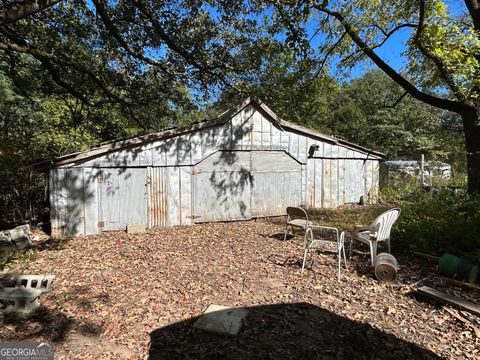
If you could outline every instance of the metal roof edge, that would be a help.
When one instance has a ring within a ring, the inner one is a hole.
[[[166,130],[151,134],[143,135],[131,138],[105,143],[82,152],[76,152],[40,162],[30,165],[37,171],[44,172],[55,167],[72,163],[79,161],[86,161],[92,158],[112,152],[124,149],[143,145],[143,144],[192,132],[196,130],[207,128],[225,123],[228,121],[250,104],[256,105],[259,108],[275,123],[281,127],[287,128],[291,130],[306,134],[331,143],[349,148],[368,154],[370,154],[379,159],[385,159],[386,155],[346,141],[324,134],[309,129],[282,119],[275,113],[262,101],[254,96],[249,96],[237,106],[230,109],[221,114],[217,118],[196,123],[183,127]]]
[[[55,167],[79,161],[85,161],[95,157],[119,150],[143,145],[143,144],[188,133],[197,130],[207,128],[225,123],[251,103],[251,98],[249,97],[239,105],[224,112],[216,118],[199,122],[183,127],[166,130],[151,134],[143,135],[122,140],[118,140],[103,144],[82,152],[76,152],[40,162],[31,165],[37,171],[44,172]]]

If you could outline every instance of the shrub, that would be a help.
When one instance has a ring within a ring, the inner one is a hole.
[[[403,210],[392,234],[395,242],[400,244],[406,249],[440,254],[446,251],[469,257],[473,260],[480,260],[480,195],[469,195],[463,190],[456,190],[445,187],[433,193],[417,190],[413,196],[404,197],[398,201],[398,206]]]

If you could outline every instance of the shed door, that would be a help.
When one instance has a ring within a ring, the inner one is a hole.
[[[285,152],[281,151],[253,151],[251,164],[252,168],[252,192],[251,203],[253,216],[269,216],[284,215],[286,211],[286,206],[299,206],[302,204],[301,191],[301,164]]]
[[[194,199],[193,214],[194,222],[223,221],[249,219],[251,218],[251,209],[250,200],[251,194],[250,171],[250,151],[218,151],[202,161],[194,167]]]
[[[100,174],[98,183],[99,213],[99,229],[103,231],[118,230],[125,230],[128,224],[147,224],[147,207],[146,168],[105,168],[100,170]]]

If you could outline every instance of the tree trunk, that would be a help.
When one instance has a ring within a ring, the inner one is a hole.
[[[463,125],[464,127],[465,140],[467,155],[468,193],[480,193],[480,109],[466,112],[462,114]]]

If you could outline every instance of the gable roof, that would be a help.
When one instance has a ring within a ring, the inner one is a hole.
[[[280,127],[324,141],[370,155],[376,159],[381,159],[386,158],[384,154],[366,148],[347,141],[323,134],[284,120],[279,117],[266,105],[260,100],[254,96],[250,96],[239,105],[223,113],[218,117],[214,119],[204,121],[180,128],[174,128],[151,134],[143,135],[131,138],[104,143],[97,146],[92,147],[88,150],[69,154],[34,164],[33,168],[38,171],[46,171],[52,168],[80,161],[83,161],[113,152],[129,148],[140,146],[147,143],[169,138],[207,128],[219,125],[223,125],[249,105],[253,105],[274,123]]]

